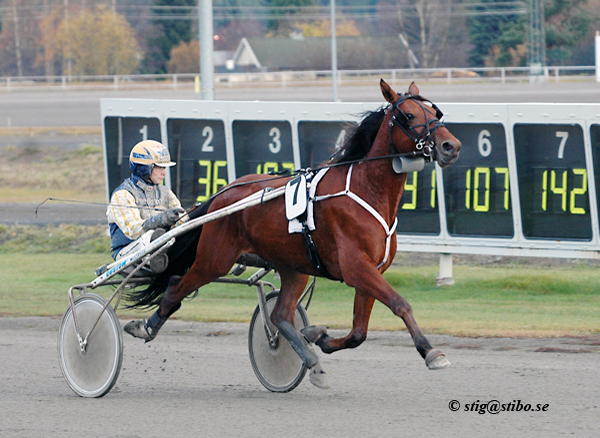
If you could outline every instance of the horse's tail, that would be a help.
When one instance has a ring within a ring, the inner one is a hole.
[[[168,249],[167,254],[169,258],[169,262],[166,270],[154,277],[149,285],[144,288],[136,288],[124,294],[125,300],[129,302],[126,308],[134,308],[151,309],[159,305],[162,298],[168,287],[169,279],[174,276],[183,276],[189,269],[195,261],[196,253],[199,240],[203,226],[199,226],[177,237],[175,242],[172,247]],[[214,198],[211,198],[193,210],[188,214],[191,220],[206,214]]]

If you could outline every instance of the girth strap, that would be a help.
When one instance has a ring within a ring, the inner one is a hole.
[[[306,222],[305,216],[302,221],[302,234],[304,241],[306,249],[306,254],[307,258],[316,268],[322,276],[331,280],[342,281],[332,276],[325,266],[320,256],[316,245],[312,237],[311,232]]]

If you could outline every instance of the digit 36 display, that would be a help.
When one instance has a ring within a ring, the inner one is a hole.
[[[422,171],[409,173],[398,211],[398,250],[403,251],[592,258],[600,258],[600,236],[598,214],[600,173],[600,152],[600,105],[538,104],[469,104],[436,102],[446,115],[444,123],[462,143],[460,158],[453,166],[443,169],[429,163]],[[204,201],[237,177],[251,173],[270,173],[319,166],[338,148],[366,111],[382,108],[380,103],[222,102],[102,99],[101,107],[109,193],[129,174],[127,158],[133,144],[147,137],[167,144],[177,164],[165,180],[179,196],[185,206]]]
[[[167,132],[171,154],[177,164],[172,170],[171,186],[183,204],[189,205],[198,202],[204,202],[228,183],[228,167],[225,134],[225,126],[222,120],[168,119],[167,124]]]

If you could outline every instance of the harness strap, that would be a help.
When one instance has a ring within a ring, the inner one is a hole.
[[[317,247],[314,241],[310,230],[306,222],[306,219],[303,219],[301,223],[302,223],[302,234],[304,241],[306,249],[306,254],[307,258],[317,269],[321,275],[331,280],[342,281],[332,276],[324,264],[322,259],[319,254]]]
[[[380,213],[376,210],[367,202],[350,190],[350,186],[353,168],[353,163],[349,168],[346,179],[346,185],[345,190],[332,194],[316,196],[311,200],[314,202],[320,201],[334,197],[343,196],[348,196],[360,205],[375,217],[382,226],[386,234],[385,253],[384,260],[377,266],[377,270],[386,263],[389,257],[391,242],[391,237],[394,233],[397,227],[398,221],[397,216],[390,228],[387,223]]]

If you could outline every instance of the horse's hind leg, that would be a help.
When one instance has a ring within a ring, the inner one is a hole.
[[[295,327],[294,322],[297,303],[308,281],[308,276],[284,269],[278,269],[281,279],[281,290],[275,306],[271,314],[271,321],[275,324],[279,331],[288,341],[302,360],[306,367],[310,369],[310,381],[314,385],[324,389],[329,387],[326,374],[319,361],[319,358],[306,339]]]
[[[198,247],[198,254],[203,254],[204,258],[198,257],[192,266],[183,277],[174,276],[172,277],[156,311],[148,320],[135,320],[125,325],[124,330],[135,337],[143,339],[147,342],[152,341],[157,335],[159,331],[168,319],[172,315],[181,307],[181,302],[192,292],[226,274],[237,259],[238,254],[233,242],[223,245],[223,250],[219,253],[219,257],[214,257],[209,249],[221,247],[203,236]]]
[[[362,344],[367,337],[368,325],[375,299],[369,295],[356,290],[354,302],[353,321],[352,329],[349,334],[343,337],[336,338],[329,336],[325,327],[311,326],[305,328],[302,332],[310,342],[312,342],[319,346],[323,352],[329,354],[342,349],[351,348],[355,348]]]
[[[181,306],[182,300],[193,291],[210,282],[219,277],[221,275],[206,277],[202,277],[195,272],[193,268],[188,271],[184,277],[174,276],[170,278],[168,287],[162,299],[158,308],[147,321],[143,320],[135,320],[125,325],[124,330],[128,333],[135,337],[143,339],[147,342],[152,341],[166,322]]]

